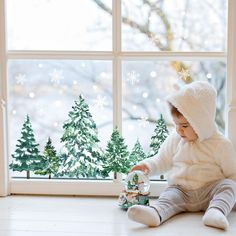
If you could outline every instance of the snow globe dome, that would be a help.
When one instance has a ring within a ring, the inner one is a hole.
[[[131,171],[127,176],[125,180],[125,188],[126,192],[143,194],[147,194],[149,193],[150,183],[149,178],[141,171]]]

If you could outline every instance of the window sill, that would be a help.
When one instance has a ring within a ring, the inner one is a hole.
[[[58,180],[50,179],[52,180],[36,179],[10,179],[10,194],[14,194],[45,195],[70,195],[93,196],[118,196],[124,188],[124,182],[116,182],[112,180],[105,180],[101,181],[93,180]],[[150,196],[159,196],[162,191],[167,187],[167,181],[151,181],[150,192],[151,192]]]

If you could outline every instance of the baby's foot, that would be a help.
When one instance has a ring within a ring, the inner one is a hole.
[[[154,208],[147,206],[137,205],[135,205],[129,208],[127,213],[129,218],[130,219],[137,222],[144,224],[151,227],[155,227],[160,225],[160,218],[157,212]]]
[[[228,221],[224,214],[219,210],[215,208],[209,208],[211,209],[207,210],[203,217],[203,221],[205,225],[214,227],[226,230],[229,225]]]

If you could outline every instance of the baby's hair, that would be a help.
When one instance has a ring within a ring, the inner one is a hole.
[[[179,110],[174,106],[170,103],[169,103],[171,115],[174,116],[178,117],[183,116],[181,112],[179,112]]]

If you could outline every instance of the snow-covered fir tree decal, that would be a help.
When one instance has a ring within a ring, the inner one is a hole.
[[[115,173],[115,177],[116,179],[116,174],[117,172],[122,173],[126,173],[129,171],[131,164],[129,160],[129,154],[128,150],[127,145],[125,145],[124,139],[116,128],[116,129],[113,130],[110,140],[107,145],[105,153],[104,168],[104,173],[106,174],[110,174],[108,173],[113,172]]]
[[[131,152],[129,158],[130,163],[131,161],[131,166],[135,165],[136,164],[140,161],[146,158],[146,154],[145,154],[143,149],[138,139],[137,140]]]
[[[49,137],[44,149],[43,156],[43,163],[44,165],[41,170],[35,172],[35,174],[44,175],[48,175],[48,178],[51,179],[52,174],[57,174],[60,164],[59,159],[57,155],[57,153],[54,146],[52,144],[51,138]]]
[[[165,121],[162,115],[162,113],[160,117],[157,121],[157,124],[155,130],[154,129],[154,134],[151,138],[150,150],[148,154],[148,157],[154,156],[158,151],[161,145],[167,137],[169,132],[168,131]]]
[[[62,156],[66,157],[64,161],[64,168],[61,173],[70,177],[96,177],[101,175],[103,154],[101,149],[98,145],[99,141],[98,137],[97,128],[95,123],[90,113],[89,108],[84,99],[80,94],[78,101],[75,101],[75,106],[72,107],[73,110],[69,112],[69,119],[63,124],[64,133],[61,140],[64,144],[64,149],[67,151]]]
[[[29,116],[27,115],[22,127],[21,132],[21,137],[18,141],[15,152],[12,156],[13,159],[11,165],[10,163],[10,168],[11,170],[20,172],[25,171],[27,172],[27,178],[30,178],[30,171],[34,171],[38,170],[42,168],[43,162],[42,157],[38,149],[39,144],[36,143],[32,127]]]

